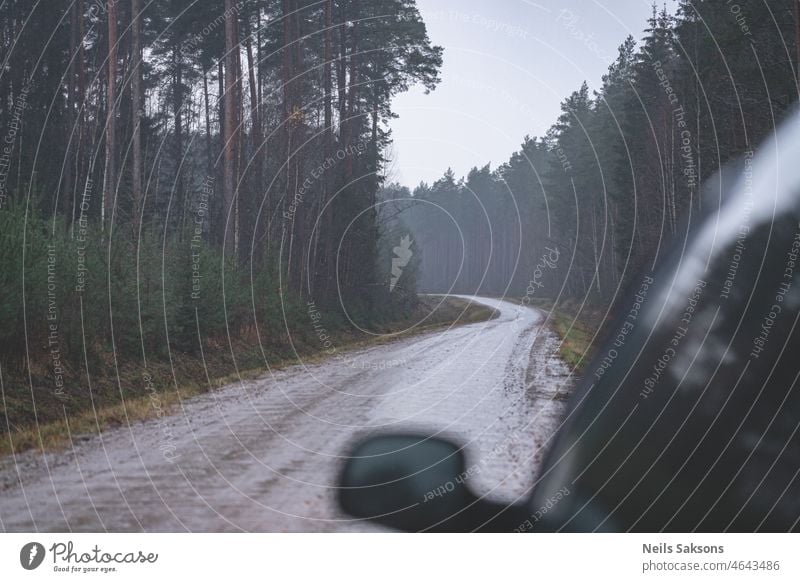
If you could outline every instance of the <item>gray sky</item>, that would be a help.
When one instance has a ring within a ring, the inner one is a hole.
[[[504,162],[518,149],[525,135],[542,135],[558,117],[560,102],[586,79],[592,89],[597,89],[620,44],[631,33],[638,42],[652,10],[652,0],[416,0],[433,42],[445,48],[441,85],[428,96],[417,87],[395,99],[394,109],[401,117],[391,123],[395,144],[392,153],[394,160],[390,178],[413,188],[422,180],[431,182],[439,178],[449,166],[461,177],[473,167],[491,162],[493,168]],[[667,7],[673,11],[674,0],[668,0]]]

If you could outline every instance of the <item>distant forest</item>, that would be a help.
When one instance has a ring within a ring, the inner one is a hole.
[[[650,269],[701,215],[719,208],[722,192],[719,170],[727,165],[742,170],[751,154],[793,107],[798,98],[797,69],[800,29],[796,0],[744,0],[733,2],[694,0],[681,2],[675,15],[655,7],[642,41],[627,37],[596,92],[585,84],[563,101],[559,118],[543,137],[525,139],[520,150],[498,168],[475,168],[462,180],[449,171],[433,184],[422,184],[411,192],[394,184],[386,188],[382,196],[402,209],[401,222],[412,231],[421,256],[418,282],[422,291],[585,299],[591,304],[609,305],[633,278]]]

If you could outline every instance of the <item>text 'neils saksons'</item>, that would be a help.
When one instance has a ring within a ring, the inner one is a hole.
[[[685,544],[679,544],[673,545],[665,543],[657,544],[642,544],[644,554],[656,553],[660,554],[669,553],[687,554],[691,553],[695,554],[700,553],[713,553],[724,554],[724,546],[720,545],[707,545]]]

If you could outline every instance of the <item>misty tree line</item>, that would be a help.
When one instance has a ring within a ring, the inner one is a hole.
[[[411,193],[392,185],[384,194],[388,199],[413,195],[417,202],[402,213],[402,220],[413,232],[421,256],[420,289],[432,291],[478,292],[549,297],[586,297],[599,303],[612,299],[631,279],[648,270],[668,250],[670,242],[682,238],[694,219],[720,205],[718,180],[712,179],[725,164],[738,165],[789,112],[798,98],[797,67],[800,26],[796,0],[718,2],[706,0],[684,0],[674,15],[655,7],[641,43],[627,37],[598,90],[591,93],[586,83],[563,101],[560,116],[543,138],[526,138],[520,150],[498,168],[475,168],[462,180],[449,171],[433,184],[422,184]],[[702,195],[704,181],[717,188],[711,197]]]
[[[0,340],[4,355],[25,353],[20,331],[27,329],[31,338],[45,337],[51,324],[44,315],[53,304],[60,349],[78,355],[84,328],[108,348],[136,353],[164,349],[167,341],[186,349],[198,348],[198,337],[268,325],[267,332],[284,330],[280,321],[310,298],[334,311],[341,301],[368,319],[390,302],[388,269],[377,267],[381,231],[373,206],[383,178],[392,97],[416,83],[432,90],[438,82],[443,50],[431,44],[414,0],[76,0],[60,3],[9,0],[0,4],[0,206],[0,282],[4,299],[0,311]]]

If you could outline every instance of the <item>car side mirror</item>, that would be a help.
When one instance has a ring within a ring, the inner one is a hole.
[[[369,438],[357,445],[349,457],[341,474],[339,485],[339,502],[343,510],[355,517],[374,521],[392,528],[407,531],[512,531],[524,521],[528,513],[524,506],[495,503],[481,499],[471,491],[466,482],[470,475],[461,447],[440,438],[417,435],[382,435]]]

